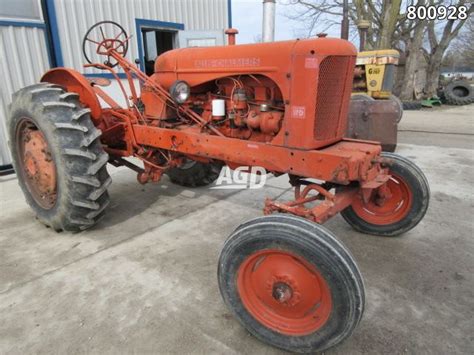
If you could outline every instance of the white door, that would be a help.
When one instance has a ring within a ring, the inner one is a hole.
[[[225,44],[224,35],[224,31],[178,31],[178,43],[180,48],[193,47],[202,47],[221,46]]]

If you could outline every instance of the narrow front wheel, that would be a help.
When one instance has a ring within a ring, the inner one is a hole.
[[[373,192],[368,201],[364,201],[361,196],[357,195],[351,205],[341,212],[344,219],[355,229],[363,233],[385,236],[395,236],[407,232],[416,226],[423,218],[428,208],[430,195],[430,191],[427,179],[421,170],[411,161],[396,154],[383,152],[382,156],[392,161],[389,171],[391,178],[386,184],[383,196],[377,191]]]
[[[218,274],[219,285],[222,296],[226,304],[246,329],[259,339],[274,346],[293,352],[309,352],[322,351],[339,343],[351,334],[361,319],[364,308],[364,285],[359,271],[353,258],[344,246],[334,238],[330,232],[321,226],[300,218],[288,215],[273,215],[255,219],[240,226],[227,240],[220,255]]]

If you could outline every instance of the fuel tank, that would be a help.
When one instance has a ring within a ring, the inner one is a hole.
[[[198,85],[210,80],[214,80],[221,77],[245,74],[261,74],[274,78],[276,82],[280,79],[288,81],[287,74],[291,72],[295,56],[307,56],[305,63],[307,67],[317,68],[320,61],[327,56],[348,56],[355,57],[357,53],[355,48],[349,41],[333,38],[313,38],[315,39],[296,40],[254,44],[185,48],[168,51],[157,58],[155,65],[155,77],[163,86],[168,87],[176,80],[184,80],[192,86]]]

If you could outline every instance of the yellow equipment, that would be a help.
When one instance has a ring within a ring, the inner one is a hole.
[[[403,105],[399,98],[392,94],[394,82],[395,69],[399,59],[399,53],[394,49],[385,50],[363,51],[358,53],[354,75],[351,104],[349,114],[348,128],[346,134],[347,138],[352,138],[379,141],[385,151],[394,151],[397,143],[397,124],[401,120],[403,113]]]
[[[375,99],[389,99],[391,98],[394,81],[395,69],[400,56],[397,50],[390,49],[386,50],[364,51],[358,53],[354,75],[353,90],[352,95],[366,95]]]

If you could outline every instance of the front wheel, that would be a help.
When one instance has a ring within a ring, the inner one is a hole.
[[[309,352],[322,351],[339,343],[350,336],[362,317],[365,301],[363,281],[354,259],[344,246],[325,228],[301,218],[288,215],[273,215],[255,219],[240,226],[227,240],[220,255],[218,273],[219,288],[224,301],[239,321],[248,331],[259,339],[274,346],[293,352]]]
[[[377,191],[373,192],[368,202],[364,202],[361,196],[357,195],[351,206],[342,211],[341,214],[346,221],[355,229],[363,233],[384,236],[397,236],[410,230],[416,226],[423,218],[428,208],[430,196],[430,191],[427,179],[421,170],[411,161],[396,154],[383,152],[382,156],[393,161],[389,171],[391,178],[386,184],[388,195],[383,198],[379,195]]]

